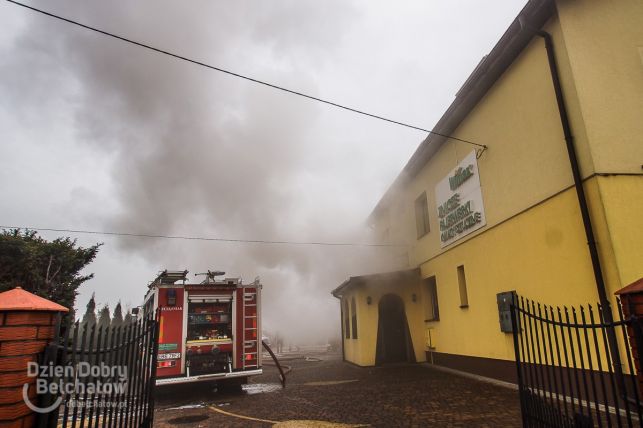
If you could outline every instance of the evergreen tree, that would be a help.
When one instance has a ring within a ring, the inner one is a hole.
[[[105,329],[103,328],[110,326],[111,322],[110,312],[109,308],[107,304],[105,304],[101,310],[100,310],[98,322],[98,327],[101,328]]]
[[[68,308],[73,308],[80,285],[92,278],[94,274],[82,275],[79,273],[96,257],[100,244],[85,248],[76,245],[76,241],[69,238],[58,238],[52,241],[47,241],[40,237],[36,231],[13,229],[0,231],[0,292],[19,286],[30,292],[58,303]]]
[[[97,320],[95,309],[96,309],[95,298],[95,294],[91,294],[93,295],[87,304],[85,313],[82,319],[82,324],[87,325],[96,324]]]
[[[121,302],[119,301],[116,306],[113,313],[113,317],[111,323],[111,327],[116,327],[122,325],[124,321],[123,318],[122,311]]]
[[[92,296],[86,306],[86,310],[84,315],[82,319],[79,324],[78,335],[79,340],[83,340],[84,334],[86,334],[86,340],[89,341],[89,336],[91,333],[91,327],[97,323],[95,298],[95,294],[93,292]]]
[[[76,321],[76,312],[75,308],[71,307],[69,311],[64,319],[67,320],[69,320],[70,319],[72,323]]]

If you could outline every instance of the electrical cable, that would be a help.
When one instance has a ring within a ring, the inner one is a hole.
[[[303,245],[357,247],[407,247],[407,245],[401,244],[352,243],[332,242],[304,241],[268,240],[237,239],[213,237],[188,236],[150,234],[103,231],[98,231],[71,229],[47,228],[36,227],[0,225],[0,229],[21,229],[37,231],[59,232],[68,233],[84,234],[142,238],[171,239],[182,240],[209,241],[239,243],[271,244],[290,245]]]
[[[288,93],[326,104],[355,113],[409,128],[476,146],[481,148],[481,152],[488,148],[486,145],[433,131],[427,129],[391,119],[337,103],[280,86],[221,68],[155,47],[112,33],[42,10],[19,2],[14,0],[5,0],[8,2],[42,14],[89,30],[159,53],[166,55],[223,73]]]

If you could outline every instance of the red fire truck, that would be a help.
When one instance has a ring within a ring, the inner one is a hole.
[[[157,385],[161,385],[210,380],[229,380],[236,383],[246,383],[247,377],[262,374],[261,337],[261,285],[258,279],[249,284],[244,284],[240,278],[217,279],[226,273],[217,271],[202,274],[205,278],[201,283],[188,283],[188,271],[172,271],[164,270],[150,283],[143,307],[144,314],[158,314],[159,328],[158,358],[156,371]]]

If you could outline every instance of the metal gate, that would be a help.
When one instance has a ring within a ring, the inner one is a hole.
[[[641,386],[635,374],[641,366],[641,355],[635,349],[643,350],[642,320],[634,316],[625,319],[618,303],[618,320],[611,322],[605,321],[604,313],[612,308],[599,305],[574,308],[545,306],[522,298],[516,298],[511,313],[523,427],[623,427],[643,426],[641,402]]]
[[[150,318],[144,318],[133,322],[116,326],[85,325],[78,322],[64,326],[58,325],[56,339],[46,348],[41,365],[54,368],[45,379],[48,384],[47,392],[40,397],[40,407],[51,407],[51,412],[41,414],[38,423],[38,427],[151,427],[153,423],[154,403],[155,370],[158,350],[158,322]]]

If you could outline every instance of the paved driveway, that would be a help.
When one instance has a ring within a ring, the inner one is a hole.
[[[517,391],[437,370],[425,365],[406,365],[377,368],[359,368],[342,362],[338,356],[318,355],[320,361],[307,361],[302,358],[282,362],[294,368],[288,375],[288,386],[281,390],[274,367],[264,367],[265,374],[254,378],[242,393],[216,390],[212,384],[193,384],[159,388],[155,418],[155,426],[207,427],[212,426],[238,427],[353,426],[439,426],[475,427],[480,426],[520,426],[520,413]]]

